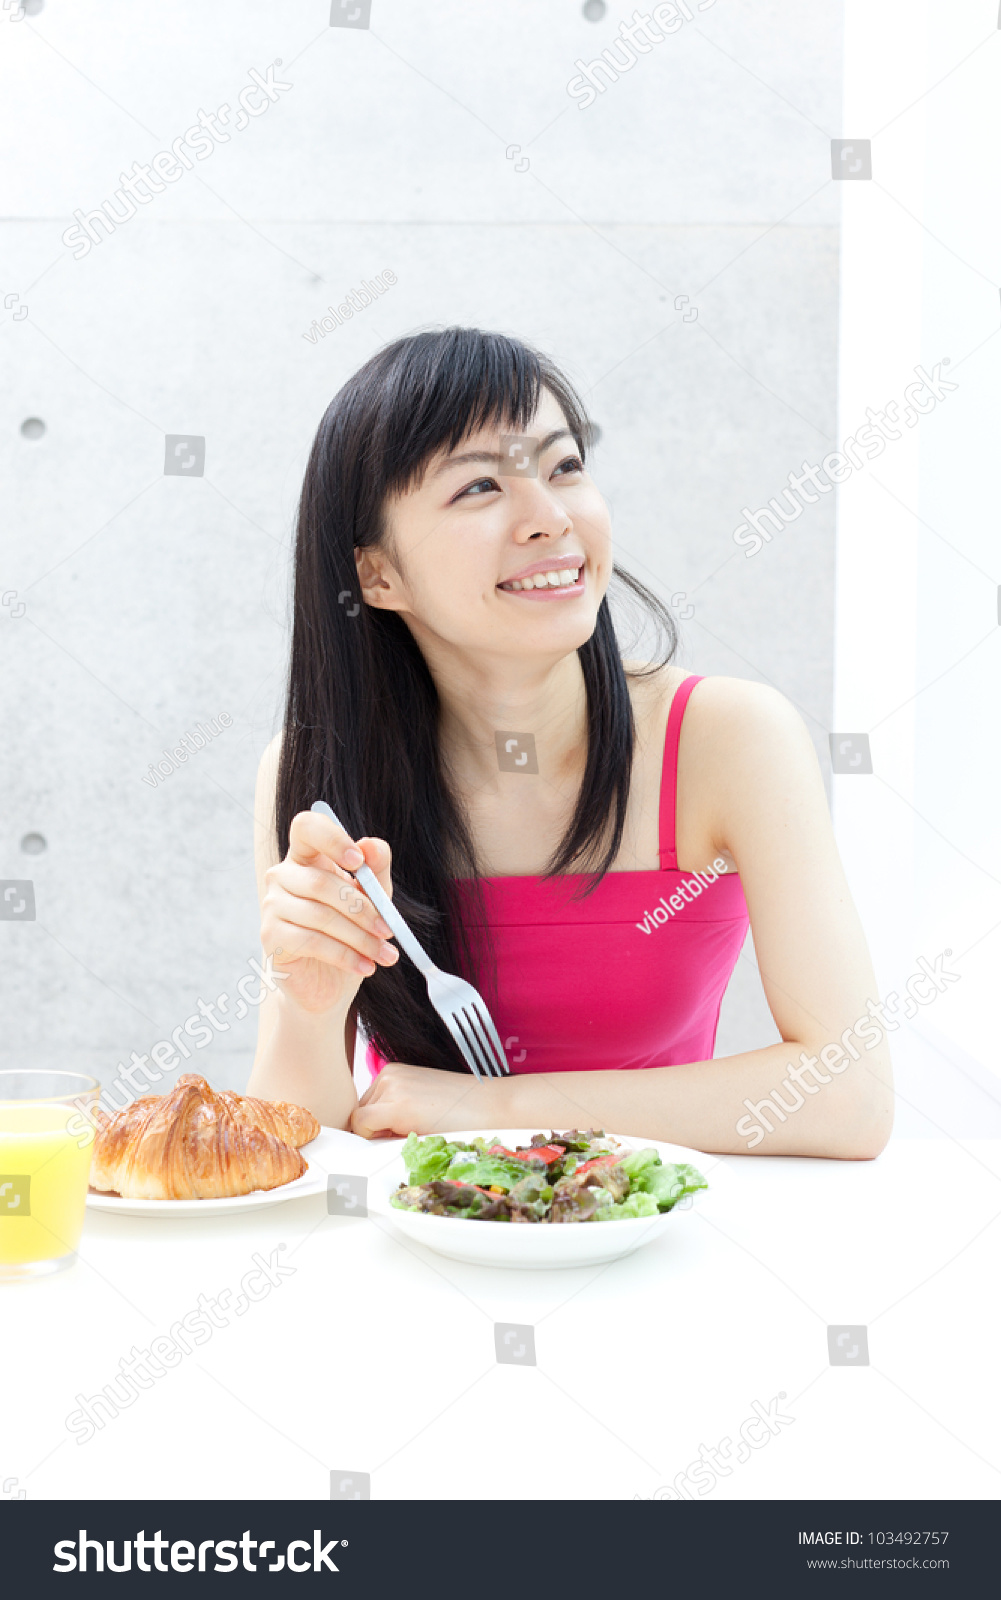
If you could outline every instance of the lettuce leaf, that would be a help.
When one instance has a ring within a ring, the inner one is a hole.
[[[708,1187],[706,1181],[694,1167],[688,1164],[663,1164],[644,1168],[633,1181],[632,1192],[642,1192],[654,1197],[661,1212],[668,1210],[686,1195]]]
[[[676,1164],[675,1169],[684,1182],[684,1193],[687,1194],[708,1188],[707,1180],[693,1165],[686,1163]]]
[[[508,1198],[524,1220],[543,1221],[547,1216],[554,1192],[552,1186],[544,1181],[544,1176],[526,1175],[511,1189]]]
[[[479,1156],[474,1153],[470,1157],[468,1166],[464,1161],[452,1159],[447,1172],[449,1180],[483,1188],[498,1187],[509,1192],[526,1178],[526,1162],[487,1155]],[[544,1175],[544,1167],[540,1163],[534,1174],[537,1184]]]
[[[618,1164],[624,1169],[634,1184],[647,1169],[661,1166],[661,1158],[658,1152],[652,1146],[628,1152]]]
[[[459,1145],[448,1143],[443,1135],[430,1135],[422,1138],[411,1132],[404,1143],[401,1153],[408,1175],[408,1183],[412,1186],[419,1186],[444,1175]]]
[[[599,1141],[604,1141],[605,1137],[602,1130],[585,1130],[574,1129],[561,1133],[554,1130],[545,1137],[545,1142],[562,1145],[568,1152],[586,1152]]]
[[[644,1169],[633,1182],[631,1193],[648,1193],[656,1202],[659,1209],[668,1209],[681,1198],[685,1191],[683,1181],[678,1175],[676,1166],[670,1165],[660,1165]]]
[[[659,1215],[659,1208],[657,1202],[653,1196],[642,1191],[634,1191],[623,1200],[608,1207],[601,1207],[595,1212],[594,1221],[634,1219]]]

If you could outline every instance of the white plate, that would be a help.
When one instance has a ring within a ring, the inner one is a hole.
[[[516,1268],[549,1269],[603,1264],[630,1254],[682,1224],[698,1194],[657,1217],[571,1225],[507,1225],[405,1211],[392,1206],[389,1198],[407,1176],[400,1156],[368,1180],[368,1210],[386,1219],[398,1233],[444,1256],[471,1264]],[[717,1159],[687,1148],[632,1136],[614,1135],[626,1149],[655,1147],[664,1162],[691,1163],[711,1182],[710,1171]],[[528,1144],[537,1129],[523,1130],[491,1130],[509,1147]],[[467,1142],[484,1133],[482,1129],[475,1132],[451,1133],[446,1138]]]
[[[115,1194],[89,1190],[86,1201],[88,1209],[115,1215],[125,1215],[175,1217],[189,1215],[217,1215],[273,1206],[294,1199],[326,1191],[331,1158],[338,1143],[344,1136],[340,1131],[321,1127],[320,1134],[311,1142],[301,1147],[308,1169],[299,1179],[270,1190],[256,1190],[244,1195],[202,1200],[161,1200],[124,1198]]]

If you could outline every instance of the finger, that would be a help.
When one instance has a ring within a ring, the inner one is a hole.
[[[365,1138],[388,1137],[402,1137],[410,1129],[402,1126],[407,1120],[406,1116],[385,1106],[374,1105],[362,1106],[360,1101],[351,1115],[351,1131]]]
[[[364,857],[348,834],[330,818],[319,812],[305,811],[296,814],[290,827],[288,856],[306,866],[314,863],[322,856],[351,872],[363,863]]]
[[[375,961],[346,942],[330,936],[320,930],[310,930],[275,917],[262,930],[262,942],[265,948],[281,953],[275,965],[281,969],[287,969],[299,960],[315,960],[355,976],[371,977],[379,965],[393,965],[393,960]],[[399,959],[395,947],[385,946],[393,951],[394,958]]]
[[[275,919],[266,929],[262,928],[262,939],[266,948],[275,945],[275,967],[294,969],[295,963],[304,960],[314,960],[332,968],[337,968],[353,978],[370,977],[377,969],[377,964],[341,941],[336,940],[319,931],[304,930],[301,926]]]
[[[379,934],[367,931],[359,922],[337,908],[314,900],[297,897],[277,884],[271,884],[265,898],[265,913],[269,927],[272,919],[299,930],[300,937],[318,933],[332,942],[343,944],[371,962],[386,966],[394,964],[399,958],[399,951]]]
[[[266,878],[269,888],[276,887],[304,900],[311,900],[349,916],[368,932],[383,939],[391,937],[392,931],[350,875],[337,869],[331,871],[317,865],[307,866],[287,858],[267,871]]]
[[[377,837],[365,836],[357,841],[358,848],[363,851],[366,863],[375,873],[384,891],[392,898],[391,862],[392,854],[387,841]]]

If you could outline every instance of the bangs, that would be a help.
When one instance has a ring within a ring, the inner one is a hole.
[[[405,493],[420,484],[429,464],[439,453],[451,453],[462,441],[483,428],[498,427],[511,432],[524,432],[537,410],[543,389],[550,391],[560,406],[583,459],[590,429],[583,402],[561,372],[546,357],[516,339],[476,329],[457,327],[420,334],[396,342],[377,354],[355,377],[370,394],[373,381],[380,392],[374,426],[369,434],[370,464],[384,494]]]

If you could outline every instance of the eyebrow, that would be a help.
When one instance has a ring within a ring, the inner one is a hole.
[[[436,477],[452,467],[476,462],[485,462],[497,465],[501,458],[499,452],[473,451],[457,455],[450,455],[431,475]],[[564,427],[551,431],[539,441],[539,454],[544,453],[554,442],[563,437],[574,438],[569,428]]]

